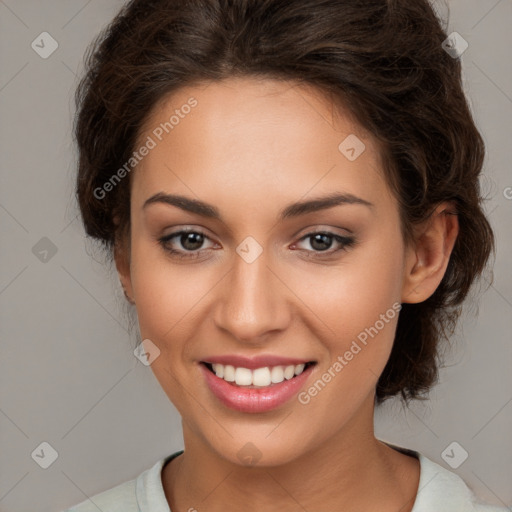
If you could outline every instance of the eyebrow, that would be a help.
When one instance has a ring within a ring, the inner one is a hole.
[[[375,206],[368,201],[349,193],[335,193],[326,196],[290,204],[281,211],[279,217],[282,220],[307,214],[341,205],[364,205],[371,209]],[[209,218],[213,219],[222,220],[219,210],[214,206],[199,200],[188,198],[184,196],[160,192],[150,197],[144,202],[143,209],[152,204],[159,203],[167,204],[175,206],[185,211]]]

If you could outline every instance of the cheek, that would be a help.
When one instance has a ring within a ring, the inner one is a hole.
[[[323,360],[309,386],[298,395],[299,404],[303,404],[305,417],[313,417],[326,434],[330,427],[334,432],[338,426],[345,423],[368,398],[373,395],[378,380],[389,358],[393,344],[400,307],[400,296],[396,281],[400,281],[397,275],[393,281],[391,269],[395,268],[391,261],[382,266],[388,273],[375,272],[381,265],[372,268],[361,266],[361,272],[352,267],[351,272],[346,274],[340,273],[337,280],[325,280],[322,286],[309,296],[308,305],[313,310],[318,312],[315,329],[322,344],[327,350],[328,356]]]
[[[203,264],[177,264],[168,259],[159,247],[151,246],[143,242],[132,244],[132,267],[131,276],[141,331],[142,336],[163,340],[176,337],[176,332],[183,332],[184,327],[190,323],[199,305],[199,300],[212,290],[217,279],[213,279],[212,272],[207,270]]]
[[[319,324],[323,322],[330,333],[340,340],[346,340],[353,337],[379,320],[381,314],[385,314],[401,298],[402,271],[400,258],[395,254],[387,256],[376,250],[369,248],[348,255],[339,266],[323,267],[311,265],[309,272],[299,268],[287,270],[286,282],[291,282],[298,297],[314,312]],[[392,315],[393,309],[388,316]]]
[[[327,382],[330,389],[325,395],[326,400],[317,401],[317,406],[322,407],[337,400],[337,395],[341,393],[355,403],[367,396],[375,385],[387,362],[392,348],[400,307],[402,275],[402,261],[396,251],[385,251],[385,236],[378,243],[377,239],[362,250],[348,255],[340,266],[320,269],[322,271],[297,273],[295,277],[289,276],[297,285],[296,293],[315,314],[313,319],[317,336],[327,350],[328,358],[319,369],[317,378]],[[322,388],[320,384],[303,398],[307,401]],[[400,247],[399,238],[396,246]]]
[[[151,369],[163,389],[173,404],[183,413],[188,409],[190,399],[185,390],[190,378],[190,355],[193,351],[194,329],[198,326],[195,317],[200,306],[200,300],[212,287],[208,285],[207,280],[198,277],[199,266],[173,264],[163,256],[160,249],[141,243],[132,245],[132,270],[131,274],[141,338],[148,339],[158,347],[160,354],[151,364]],[[206,277],[203,271],[201,276]]]
[[[335,333],[338,339],[345,340],[352,338],[372,325],[400,298],[401,282],[401,262],[396,253],[383,250],[383,242],[377,239],[363,248],[347,254],[338,264],[320,264],[302,261],[294,264],[276,264],[273,269],[290,286],[296,297],[296,308],[309,308],[319,324],[324,323],[328,332]],[[141,240],[132,244],[132,285],[137,301],[137,309],[142,336],[163,340],[178,333],[185,334],[188,325],[193,324],[194,315],[204,315],[204,306],[210,303],[216,287],[222,287],[222,277],[231,269],[221,267],[212,260],[192,264],[188,263],[180,264],[167,259],[160,248]]]

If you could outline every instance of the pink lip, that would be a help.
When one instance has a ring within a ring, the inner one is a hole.
[[[313,365],[305,369],[303,373],[289,380],[263,388],[250,388],[240,387],[233,384],[229,383],[218,377],[207,368],[205,364],[199,364],[200,368],[210,390],[223,404],[232,409],[246,413],[260,413],[269,411],[282,405],[288,401],[299,392],[310,375],[315,365]]]
[[[311,360],[307,360],[294,358],[288,358],[275,355],[261,355],[250,358],[238,355],[226,355],[222,356],[214,356],[203,360],[203,362],[212,363],[216,363],[226,365],[231,365],[235,367],[241,367],[249,369],[254,369],[264,367],[297,365],[300,364],[305,364]]]

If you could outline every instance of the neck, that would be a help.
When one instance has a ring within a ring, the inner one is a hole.
[[[409,512],[412,508],[419,482],[419,464],[417,460],[394,450],[375,438],[373,427],[373,403],[368,415],[363,415],[351,424],[346,426],[325,442],[306,451],[290,462],[278,466],[256,467],[245,467],[224,459],[207,444],[188,429],[184,428],[185,452],[164,468],[162,476],[165,493],[172,512],[179,512],[197,509],[218,512],[228,509],[249,512],[264,510],[278,510],[282,512],[292,512],[308,510],[343,510],[347,512],[372,510]]]

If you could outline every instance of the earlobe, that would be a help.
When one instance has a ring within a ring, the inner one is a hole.
[[[444,202],[437,207],[427,221],[418,227],[414,243],[409,246],[406,251],[402,292],[402,303],[420,303],[429,298],[435,291],[444,277],[459,230],[458,219],[453,202]]]
[[[126,298],[131,304],[135,304],[133,297],[133,293],[131,283],[131,278],[129,257],[127,253],[128,252],[125,247],[121,247],[121,243],[116,242],[114,249],[114,258],[119,278]]]

